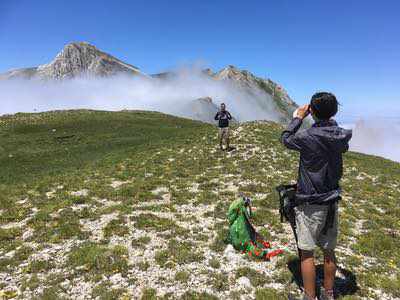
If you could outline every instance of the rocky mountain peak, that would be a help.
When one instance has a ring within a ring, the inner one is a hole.
[[[204,70],[203,68],[202,73],[209,76],[213,76],[214,73],[213,73],[212,69],[208,68],[205,69]]]
[[[200,98],[197,99],[197,100],[202,102],[209,103],[213,103],[212,98],[208,96]]]
[[[44,79],[64,79],[78,77],[100,77],[116,75],[116,74],[121,73],[133,75],[143,75],[138,68],[123,62],[112,56],[111,55],[101,51],[94,46],[86,42],[73,42],[65,46],[50,63],[37,67],[36,77]]]
[[[64,48],[57,55],[54,60],[61,59],[67,59],[70,57],[76,56],[80,56],[90,54],[94,56],[101,55],[103,52],[98,49],[94,46],[86,42],[75,42],[65,45]]]
[[[219,80],[233,80],[241,82],[247,85],[253,84],[254,80],[255,80],[255,76],[251,74],[251,73],[245,70],[241,70],[236,67],[232,65],[229,65],[215,74],[215,78]]]

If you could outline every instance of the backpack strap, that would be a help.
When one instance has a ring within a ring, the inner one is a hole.
[[[292,185],[281,185],[275,188],[279,194],[280,208],[279,210],[281,218],[281,222],[285,220],[289,222],[295,238],[296,246],[298,243],[298,239],[296,229],[295,213],[294,209],[296,205],[296,197],[297,185],[296,184]],[[300,256],[300,252],[298,248],[299,257]]]
[[[295,194],[297,189],[297,185],[295,184],[291,184],[293,185],[281,185],[277,187],[276,188],[277,193],[278,191],[280,206],[279,211],[280,215],[280,219],[281,223],[284,222],[284,218],[290,222],[289,218],[290,212],[296,205],[295,204]]]
[[[333,227],[334,223],[335,213],[335,204],[341,199],[340,195],[335,201],[333,201],[329,204],[328,211],[325,224],[322,230],[322,232],[325,236],[327,233],[328,229]]]

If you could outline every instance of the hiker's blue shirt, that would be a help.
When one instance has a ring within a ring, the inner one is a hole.
[[[317,122],[307,129],[299,131],[303,121],[299,118],[294,118],[281,135],[281,142],[289,149],[295,150],[300,152],[300,161],[299,166],[296,197],[298,201],[302,201],[311,203],[322,202],[328,202],[340,196],[340,189],[339,182],[342,176],[343,171],[342,154],[349,149],[349,141],[352,136],[352,131],[339,127],[335,120],[326,120]]]

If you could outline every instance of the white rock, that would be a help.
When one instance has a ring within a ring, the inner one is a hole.
[[[235,250],[236,251],[232,245],[230,244],[229,244],[224,251],[224,256],[230,256],[231,254],[235,254]]]
[[[112,220],[117,218],[119,213],[115,212],[114,213],[102,215],[99,219],[93,220],[80,219],[80,224],[83,226],[84,230],[91,232],[91,236],[90,239],[96,241],[100,241],[103,237],[103,228]]]
[[[59,285],[65,289],[67,289],[70,285],[70,280],[67,279],[61,283],[61,284]]]
[[[118,285],[121,281],[123,281],[122,275],[119,273],[117,273],[113,275],[109,278],[110,282],[114,285]]]
[[[155,195],[168,193],[169,191],[169,189],[168,188],[164,186],[159,186],[161,187],[158,187],[150,192],[153,192],[151,193]]]
[[[89,191],[86,189],[82,189],[84,190],[74,191],[73,191],[69,193],[73,196],[87,196]]]
[[[28,198],[25,198],[16,202],[19,204],[23,204],[27,202]]]
[[[237,284],[246,289],[251,289],[252,287],[250,280],[247,277],[243,276],[239,278],[238,277]]]
[[[14,256],[15,252],[15,250],[13,250],[5,254],[5,257],[10,258]]]
[[[33,229],[28,227],[24,232],[22,235],[22,239],[25,240],[26,240],[33,236],[34,231]]]
[[[111,187],[116,189],[117,188],[121,186],[122,185],[129,183],[131,181],[122,181],[114,180],[110,185]]]

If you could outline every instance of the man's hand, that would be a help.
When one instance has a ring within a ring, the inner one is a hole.
[[[298,108],[297,111],[296,117],[297,117],[303,120],[305,118],[309,115],[310,111],[309,110],[309,105],[307,104],[305,105],[304,105]]]

